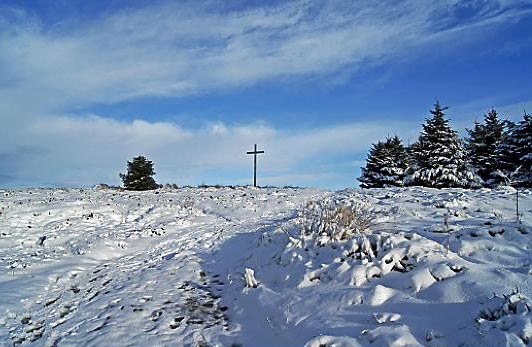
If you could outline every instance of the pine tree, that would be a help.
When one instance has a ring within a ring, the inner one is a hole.
[[[377,188],[399,186],[403,186],[404,172],[407,166],[407,154],[401,140],[396,136],[386,138],[385,142],[378,141],[376,144],[373,144],[368,155],[366,165],[362,170],[362,175],[358,179],[361,183],[361,188]]]
[[[500,144],[496,147],[497,169],[491,173],[489,181],[488,181],[491,186],[502,185],[508,185],[513,184],[517,171],[519,168],[519,155],[518,150],[519,146],[515,139],[517,139],[515,135],[517,128],[516,124],[508,120],[504,121],[504,132]]]
[[[129,190],[133,190],[137,191],[157,189],[159,187],[152,176],[155,175],[152,162],[148,160],[143,156],[138,156],[127,162],[127,173],[125,174],[120,173],[119,175],[123,182],[125,188]]]
[[[411,162],[406,172],[405,185],[415,185],[438,188],[449,187],[462,187],[466,188],[479,186],[479,178],[470,169],[465,157],[465,153],[461,142],[456,131],[449,126],[449,122],[444,116],[444,112],[448,107],[442,107],[437,100],[432,111],[430,111],[432,117],[426,119],[422,132],[416,142],[410,147]]]
[[[489,180],[497,169],[498,161],[496,151],[503,138],[504,132],[504,123],[498,117],[496,109],[491,109],[484,117],[484,124],[477,123],[476,121],[472,130],[467,129],[469,136],[467,140],[466,147],[468,158],[472,166],[485,184],[489,186],[493,182]]]
[[[532,115],[528,114],[525,112],[522,120],[517,125],[513,134],[515,143],[517,147],[517,154],[519,169],[517,173],[517,177],[518,185],[524,187],[532,187]]]

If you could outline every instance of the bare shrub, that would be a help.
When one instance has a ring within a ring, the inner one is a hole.
[[[336,241],[347,240],[356,235],[369,233],[370,228],[375,222],[378,217],[368,201],[362,200],[345,199],[327,199],[320,201],[311,201],[299,212],[298,219],[302,234],[328,238],[331,241]]]

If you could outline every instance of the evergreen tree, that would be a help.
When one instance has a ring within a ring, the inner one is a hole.
[[[472,130],[467,129],[469,136],[467,140],[466,147],[469,161],[476,172],[487,186],[491,184],[490,178],[497,169],[498,161],[496,151],[503,138],[504,132],[504,123],[498,117],[496,109],[492,109],[484,117],[484,124],[477,123],[476,121]]]
[[[517,124],[507,120],[504,123],[504,131],[501,142],[496,149],[497,169],[491,173],[488,183],[492,186],[499,185],[510,185],[515,179],[515,175],[520,165],[519,162],[519,155],[517,139],[515,135],[517,128]]]
[[[378,141],[376,144],[373,144],[367,158],[366,165],[362,170],[362,175],[358,179],[361,183],[361,188],[377,188],[399,186],[403,186],[404,172],[407,166],[407,154],[401,140],[396,136],[386,138],[385,142]]]
[[[516,175],[517,177],[518,185],[524,187],[532,187],[532,115],[528,114],[525,112],[522,120],[517,125],[513,133],[514,141],[517,146],[517,154],[519,169]]]
[[[137,191],[157,189],[158,185],[157,184],[152,176],[155,175],[152,162],[148,160],[143,156],[138,156],[127,162],[127,173],[125,174],[120,173],[119,175],[123,182],[125,188],[129,190],[133,190]]]
[[[479,186],[479,178],[470,169],[465,157],[465,153],[461,142],[456,131],[449,126],[449,122],[444,116],[444,112],[448,107],[442,107],[437,100],[432,111],[430,111],[432,117],[426,119],[422,132],[416,142],[410,147],[411,162],[406,172],[405,184],[439,188],[448,187],[475,187]]]

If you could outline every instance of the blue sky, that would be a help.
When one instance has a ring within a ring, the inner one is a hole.
[[[451,125],[462,133],[493,106],[506,118],[518,120],[524,109],[532,110],[532,1],[507,0],[447,1],[259,1],[0,1],[0,187],[55,186],[89,186],[101,182],[120,184],[118,173],[125,170],[127,160],[142,153],[155,162],[157,182],[183,185],[210,184],[247,184],[252,182],[252,158],[244,153],[256,143],[267,153],[259,158],[259,184],[316,186],[335,189],[354,186],[371,143],[397,133],[406,143],[414,141],[436,97],[447,107]]]

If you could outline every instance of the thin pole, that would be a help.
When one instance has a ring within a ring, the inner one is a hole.
[[[520,224],[519,206],[519,191],[517,186],[516,189],[516,216],[517,224]]]

